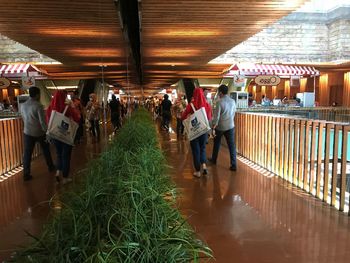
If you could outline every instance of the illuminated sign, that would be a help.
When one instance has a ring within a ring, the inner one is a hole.
[[[280,78],[278,76],[266,75],[261,75],[263,76],[258,76],[255,78],[255,82],[257,85],[264,86],[277,86],[280,82]]]
[[[0,78],[0,89],[8,88],[11,84],[11,81],[9,79],[5,78]]]

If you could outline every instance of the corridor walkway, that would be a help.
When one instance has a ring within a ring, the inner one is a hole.
[[[62,186],[61,184],[56,184],[54,173],[50,174],[47,170],[43,155],[32,161],[32,170],[33,180],[25,182],[23,182],[23,176],[20,170],[9,178],[4,181],[0,182],[0,262],[8,259],[13,251],[20,246],[32,241],[25,231],[27,231],[32,234],[38,234],[41,230],[42,226],[47,220],[49,210],[47,202],[54,194],[67,188],[69,185]],[[89,136],[73,149],[71,164],[71,172],[74,181],[80,176],[78,172],[86,166],[89,160],[96,158],[101,151],[106,147],[109,137],[107,133],[108,129],[104,129],[99,142]],[[55,161],[55,149],[51,145],[51,152]]]
[[[350,222],[348,216],[305,194],[289,184],[266,173],[266,176],[244,163],[239,159],[237,172],[231,172],[229,168],[228,150],[223,146],[216,166],[209,166],[209,175],[207,179],[197,179],[192,176],[192,159],[188,141],[181,139],[177,140],[175,133],[168,134],[160,130],[161,145],[165,152],[169,163],[172,167],[171,174],[182,194],[179,203],[180,208],[201,238],[206,241],[213,250],[216,261],[212,262],[225,263],[233,262],[242,263],[342,263],[349,262],[350,254]],[[211,154],[212,139],[210,140],[206,153]]]
[[[329,263],[344,263],[350,260],[350,224],[349,217],[313,198],[270,174],[259,171],[243,159],[238,160],[238,172],[231,172],[228,168],[229,160],[227,149],[223,146],[216,166],[209,166],[209,177],[198,179],[192,177],[192,161],[188,140],[177,139],[176,134],[159,130],[161,145],[171,166],[170,172],[180,191],[178,202],[181,210],[201,238],[206,241],[213,250],[216,262],[221,263]],[[24,230],[37,235],[47,218],[48,209],[46,201],[55,193],[70,186],[56,186],[53,176],[46,172],[43,158],[40,157],[33,162],[33,181],[23,183],[21,171],[0,183],[0,262],[8,258],[15,248],[30,241]],[[104,139],[97,143],[90,140],[76,147],[72,158],[73,173],[85,167],[88,160],[96,157],[106,145],[108,137],[106,132]],[[210,140],[207,153],[211,152],[212,141]]]

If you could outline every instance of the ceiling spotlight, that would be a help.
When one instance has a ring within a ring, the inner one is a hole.
[[[173,67],[175,67],[175,64],[170,65]]]

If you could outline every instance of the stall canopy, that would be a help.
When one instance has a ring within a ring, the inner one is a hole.
[[[262,75],[276,75],[281,77],[285,76],[289,78],[291,76],[318,76],[320,72],[313,67],[307,66],[296,66],[286,65],[264,64],[252,64],[235,64],[223,71],[224,77],[231,77],[235,75],[255,76]]]
[[[15,78],[19,78],[23,76],[46,77],[44,76],[48,73],[44,71],[31,64],[18,63],[16,64],[6,64],[0,65],[0,76],[2,77]]]

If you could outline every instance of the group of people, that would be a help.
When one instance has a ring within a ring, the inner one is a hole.
[[[228,87],[225,85],[221,85],[218,89],[219,100],[217,100],[214,111],[213,110],[204,93],[201,88],[195,88],[191,102],[186,107],[181,116],[182,121],[186,119],[189,115],[194,113],[193,108],[197,110],[204,107],[209,123],[211,123],[212,133],[214,137],[214,144],[212,154],[208,161],[215,165],[216,164],[220,148],[222,135],[225,137],[230,154],[230,170],[236,171],[236,149],[234,137],[235,135],[234,118],[236,110],[236,103],[228,94]],[[207,162],[206,153],[206,146],[208,139],[208,134],[206,133],[190,141],[195,171],[192,175],[198,178],[208,173],[206,162]],[[202,168],[202,174],[200,173]]]
[[[88,122],[91,133],[94,138],[99,138],[100,134],[100,119],[102,108],[97,99],[96,94],[92,93],[89,96],[89,100],[84,108],[76,92],[72,97],[70,101],[67,97],[67,91],[59,90],[55,92],[48,108],[45,113],[43,105],[40,102],[40,89],[32,86],[29,90],[29,99],[21,105],[20,113],[24,122],[24,145],[23,168],[23,175],[25,181],[32,179],[31,170],[31,158],[36,142],[40,144],[49,172],[56,172],[55,176],[58,183],[62,179],[64,184],[72,180],[69,177],[71,155],[73,146],[56,139],[48,138],[46,134],[51,115],[53,111],[61,113],[65,112],[65,115],[77,123],[79,127],[77,130],[74,141],[77,145],[83,136],[84,116]],[[115,131],[121,127],[122,119],[126,114],[127,108],[115,95],[112,95],[112,99],[109,104],[111,115],[111,121]],[[49,143],[55,144],[57,160],[55,166],[52,159],[50,151]]]
[[[190,103],[186,103],[186,97],[181,97],[176,100],[173,109],[177,122],[176,132],[178,137],[184,133],[183,121],[195,112],[193,109],[198,110],[204,108],[209,122],[211,125],[214,142],[213,151],[209,161],[214,165],[216,164],[221,143],[222,136],[225,137],[230,153],[230,170],[236,171],[236,149],[234,137],[235,135],[234,118],[236,110],[236,103],[228,94],[228,87],[225,85],[221,85],[218,89],[218,94],[219,98],[216,103],[214,111],[212,108],[212,103],[211,99],[207,97],[208,90],[200,88],[195,88]],[[207,165],[206,148],[209,134],[206,133],[190,141],[190,143],[193,159],[193,163],[195,171],[193,175],[198,178],[208,173]],[[172,105],[167,94],[165,94],[160,106],[160,114],[162,117],[162,128],[168,131],[171,118],[171,109]]]
[[[37,142],[40,144],[49,172],[56,172],[55,176],[58,183],[63,179],[63,184],[64,184],[72,180],[69,176],[71,155],[73,146],[59,140],[53,139],[49,140],[55,145],[57,160],[55,166],[53,162],[50,151],[49,143],[46,134],[48,124],[53,111],[59,112],[61,113],[65,111],[65,115],[70,118],[79,125],[81,118],[81,113],[72,101],[67,101],[67,92],[62,90],[56,91],[45,114],[43,106],[40,102],[40,89],[36,87],[31,87],[29,90],[29,98],[26,102],[22,104],[20,112],[24,123],[24,145],[23,168],[24,181],[32,180],[31,169],[31,159],[34,148]]]

